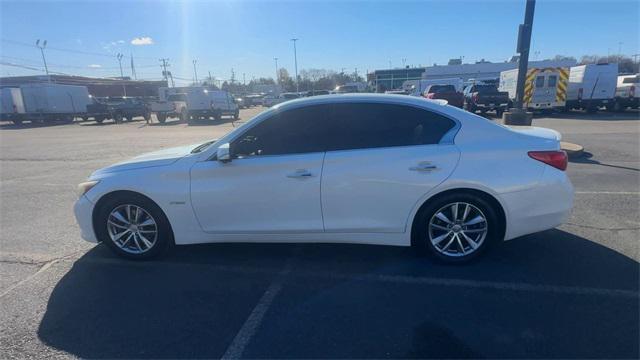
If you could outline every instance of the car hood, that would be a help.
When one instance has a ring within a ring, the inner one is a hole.
[[[561,134],[558,132],[552,129],[540,127],[524,126],[506,126],[511,130],[523,134],[542,138],[547,139],[559,141],[561,140]]]
[[[169,148],[153,152],[143,154],[122,162],[117,163],[104,168],[100,169],[93,173],[92,177],[102,174],[131,170],[149,167],[164,166],[169,165],[175,162],[179,159],[191,153],[191,150],[201,144],[195,144],[191,145]]]

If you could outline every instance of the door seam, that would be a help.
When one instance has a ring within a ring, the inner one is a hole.
[[[324,233],[326,232],[324,216],[323,202],[322,193],[322,187],[323,175],[325,160],[327,152],[326,151],[323,153],[323,157],[321,165],[320,174],[319,190],[320,200],[321,219],[322,221],[322,232]]]

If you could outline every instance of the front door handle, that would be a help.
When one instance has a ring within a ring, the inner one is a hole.
[[[299,169],[294,172],[287,175],[287,177],[292,178],[306,178],[314,176],[312,174],[312,173],[305,169]]]
[[[417,165],[418,166],[410,167],[409,170],[413,171],[424,172],[428,172],[433,171],[437,169],[437,166],[432,164],[429,162],[422,162]]]

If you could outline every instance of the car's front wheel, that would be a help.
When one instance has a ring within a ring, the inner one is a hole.
[[[500,235],[501,226],[496,212],[490,204],[482,198],[471,194],[450,194],[437,199],[422,210],[419,216],[417,239],[432,254],[441,261],[452,263],[466,262],[480,255],[490,243],[494,242]]]
[[[148,259],[159,255],[173,244],[172,230],[166,217],[159,206],[144,196],[132,194],[109,198],[97,209],[98,213],[95,220],[96,234],[100,240],[118,255],[132,259]]]

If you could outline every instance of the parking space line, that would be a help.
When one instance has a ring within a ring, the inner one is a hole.
[[[576,191],[573,193],[578,194],[597,194],[616,195],[640,195],[640,192],[636,191]]]
[[[264,317],[274,300],[281,290],[286,276],[291,273],[293,265],[293,258],[295,255],[288,259],[284,269],[280,271],[264,293],[248,317],[221,358],[224,359],[240,359],[246,347],[250,342],[262,322]]]

